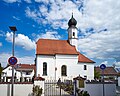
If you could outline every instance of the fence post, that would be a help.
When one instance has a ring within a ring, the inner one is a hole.
[[[61,79],[59,78],[57,83],[60,88],[60,96],[61,96]]]
[[[60,96],[61,96],[61,83],[60,85]]]
[[[74,96],[76,96],[76,92],[77,88],[76,87],[76,83],[77,83],[75,79],[73,83],[74,87]]]

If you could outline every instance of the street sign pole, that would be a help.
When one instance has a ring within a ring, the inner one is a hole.
[[[11,92],[11,96],[14,96],[14,66],[12,66],[12,79]],[[15,37],[15,31],[13,31],[13,42],[12,53],[13,57],[14,55],[14,49]]]
[[[105,96],[104,87],[104,70],[102,70],[103,82],[103,96]]]
[[[105,91],[104,88],[105,90],[104,85],[104,71],[106,67],[106,65],[105,64],[101,64],[100,67],[102,70],[102,77],[103,89],[103,96],[105,96]]]
[[[15,45],[14,47],[15,43],[15,31],[17,31],[16,27],[14,26],[10,26],[8,27],[12,30],[10,31],[13,31],[13,40],[12,51],[12,55],[14,58],[14,49]],[[14,66],[12,66],[12,76],[11,89],[11,96],[14,96]]]

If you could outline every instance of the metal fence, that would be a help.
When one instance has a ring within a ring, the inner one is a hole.
[[[74,96],[72,95],[73,93],[73,85],[72,81],[68,80],[70,81],[65,81],[57,80],[59,81],[53,80],[48,80],[46,81],[45,82],[45,90],[44,88],[45,92],[45,96]]]

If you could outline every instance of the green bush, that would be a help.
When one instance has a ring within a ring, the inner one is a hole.
[[[42,91],[43,89],[39,87],[41,86],[36,85],[37,86],[33,86],[33,92],[34,96],[41,96],[42,95]]]
[[[83,96],[90,96],[88,92],[86,91],[84,91]]]
[[[90,96],[88,92],[86,91],[82,91],[84,90],[80,91],[80,89],[77,89],[78,96]]]

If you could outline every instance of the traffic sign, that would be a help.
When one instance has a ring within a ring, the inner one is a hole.
[[[18,63],[16,62],[18,61],[16,57],[13,56],[8,59],[8,63],[13,66]]]
[[[100,67],[103,71],[106,67],[106,65],[105,64],[101,64]]]

